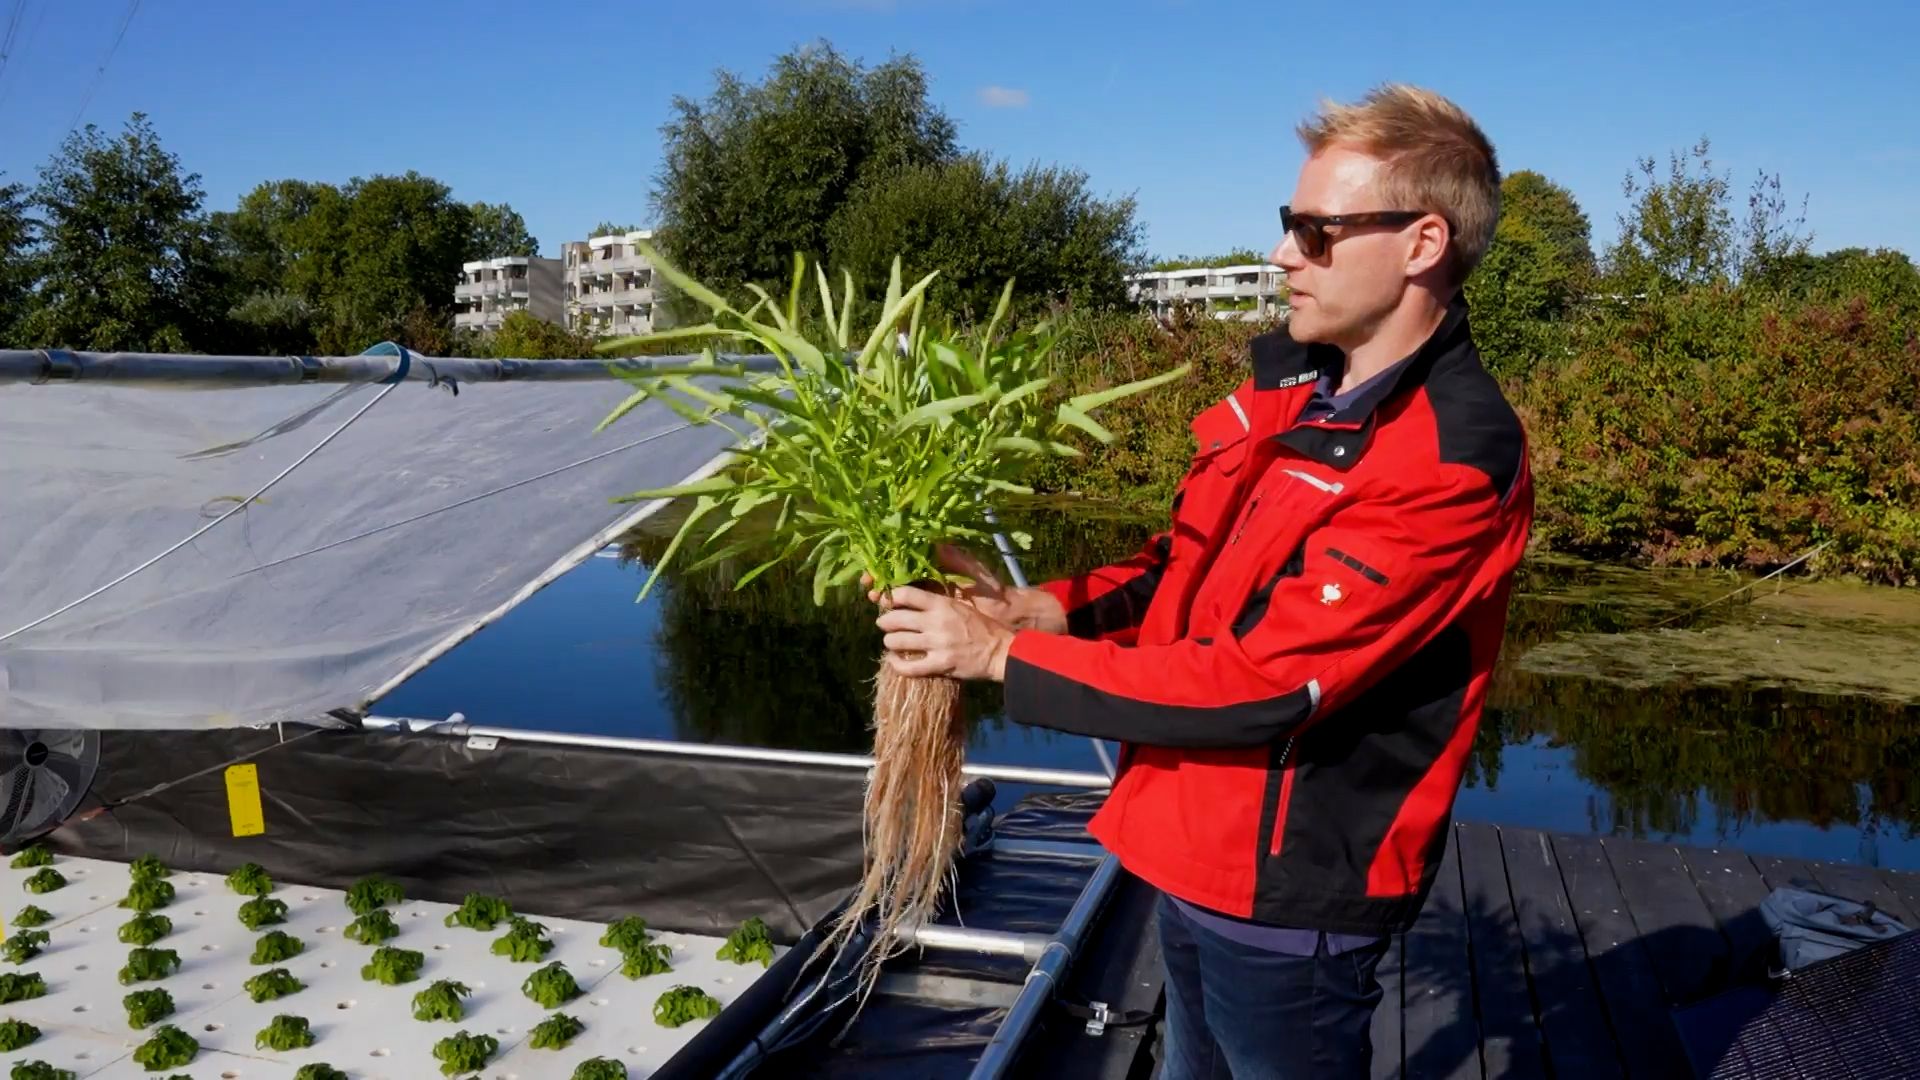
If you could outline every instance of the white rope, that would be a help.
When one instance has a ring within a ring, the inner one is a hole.
[[[249,496],[237,502],[235,506],[200,528],[127,572],[84,595],[44,615],[0,636],[1,643],[47,622],[123,583],[194,541],[229,518],[245,509],[337,437],[401,383],[393,382],[383,387],[381,391],[339,426]]]

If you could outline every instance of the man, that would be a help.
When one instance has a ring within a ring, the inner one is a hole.
[[[1388,85],[1353,105],[1330,105],[1298,129],[1307,152],[1272,260],[1289,272],[1289,326],[1252,341],[1252,378],[1191,423],[1199,448],[1173,500],[1171,526],[1128,561],[1029,590],[1005,590],[977,560],[949,550],[948,564],[980,582],[963,602],[913,588],[892,591],[880,620],[891,665],[904,674],[1002,679],[1011,719],[1124,742],[1119,777],[1089,830],[1132,872],[1164,892],[1159,918],[1166,969],[1166,1077],[1366,1077],[1370,1063],[1369,1019],[1382,994],[1373,972],[1393,933],[1407,929],[1422,906],[1445,848],[1450,814],[1503,634],[1510,582],[1527,540],[1533,500],[1521,426],[1477,357],[1460,286],[1489,246],[1498,212],[1499,177],[1493,148],[1471,118],[1441,96]]]

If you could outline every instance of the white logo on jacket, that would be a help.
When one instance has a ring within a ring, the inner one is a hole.
[[[1330,606],[1338,605],[1344,598],[1344,592],[1338,584],[1329,582],[1322,585],[1320,593],[1320,601],[1323,605]]]

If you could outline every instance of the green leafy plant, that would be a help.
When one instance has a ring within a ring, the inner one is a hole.
[[[77,1080],[77,1074],[70,1070],[59,1069],[44,1061],[35,1060],[15,1063],[9,1073],[9,1080]]]
[[[721,1003],[698,987],[683,985],[673,988],[661,994],[654,1005],[653,1014],[656,1023],[669,1028],[676,1028],[690,1021],[718,1016],[722,1009]]]
[[[736,436],[736,447],[717,473],[691,483],[630,493],[624,501],[691,497],[691,508],[640,592],[644,598],[685,542],[698,534],[704,554],[693,570],[762,549],[773,554],[739,576],[736,589],[783,562],[812,569],[815,604],[866,574],[881,592],[921,582],[948,591],[969,581],[938,561],[939,544],[986,542],[997,532],[987,498],[1034,491],[1022,481],[1047,462],[1083,453],[1065,440],[1080,434],[1108,444],[1115,437],[1091,416],[1101,407],[1185,377],[1188,367],[1062,399],[1051,397],[1053,327],[1008,328],[1014,285],[1009,281],[989,322],[973,331],[934,330],[923,301],[934,275],[904,286],[898,258],[872,327],[856,338],[853,322],[862,305],[849,274],[837,297],[821,267],[813,267],[818,304],[803,310],[808,267],[797,255],[784,302],[749,284],[758,301],[743,311],[642,244],[641,252],[681,295],[711,311],[712,321],[601,346],[615,355],[664,340],[718,340],[773,356],[778,370],[750,375],[740,364],[722,364],[711,343],[689,364],[640,370],[615,368],[635,391],[600,422],[599,431],[652,400],[697,425],[718,425]],[[861,888],[837,921],[829,943],[845,943],[875,914],[877,947],[866,951],[861,978],[870,984],[887,956],[905,947],[903,931],[932,919],[959,845],[958,824],[940,793],[961,788],[965,726],[957,721],[961,687],[953,678],[905,678],[882,660],[874,706],[875,764],[865,808],[868,850]],[[763,539],[727,535],[748,513],[777,510],[771,550]],[[1014,530],[1012,542],[1025,548],[1032,538]]]
[[[671,946],[655,943],[642,945],[623,954],[621,973],[632,980],[654,975],[671,971]]]
[[[645,920],[636,916],[629,916],[609,925],[599,939],[599,944],[613,948],[623,953],[643,945],[651,940]]]
[[[273,930],[262,935],[257,939],[249,961],[255,965],[276,964],[298,955],[304,951],[304,943],[283,931]]]
[[[175,1002],[168,990],[156,988],[136,991],[123,996],[123,1004],[127,1012],[129,1025],[135,1029],[144,1028],[173,1014],[175,1010]]]
[[[565,1014],[553,1014],[530,1029],[531,1046],[536,1049],[563,1049],[584,1030],[584,1024],[576,1018]]]
[[[254,1003],[263,1003],[296,993],[305,988],[304,984],[285,968],[275,968],[249,978],[242,984]]]
[[[450,1077],[483,1069],[492,1056],[498,1049],[498,1041],[490,1035],[472,1035],[464,1030],[436,1042],[433,1052],[436,1059],[442,1062],[441,1069],[443,1074]]]
[[[383,908],[390,904],[398,904],[404,901],[404,889],[397,883],[378,874],[359,879],[349,889],[346,895],[346,903],[356,916],[365,916],[375,910]]]
[[[570,1080],[628,1080],[628,1073],[623,1063],[617,1060],[601,1057],[596,1057],[582,1062],[575,1068]]]
[[[142,912],[150,912],[166,906],[172,902],[175,896],[175,888],[170,882],[157,878],[134,878],[127,894],[119,903],[119,907]]]
[[[547,935],[547,929],[544,925],[519,916],[513,916],[508,932],[492,944],[491,950],[494,954],[507,956],[516,962],[532,962],[540,960],[554,947]]]
[[[159,879],[171,876],[172,870],[156,856],[149,854],[137,858],[130,866],[131,877],[135,880]]]
[[[717,958],[740,964],[758,962],[765,968],[773,961],[773,944],[766,924],[758,917],[750,917],[730,934],[716,953]]]
[[[412,1000],[414,1018],[423,1021],[450,1021],[457,1022],[464,1018],[464,1006],[461,999],[471,994],[471,990],[464,984],[453,980],[440,979],[416,994]]]
[[[344,936],[353,941],[364,944],[378,944],[398,935],[399,929],[390,912],[383,909],[376,909],[357,917],[343,931]]]
[[[50,935],[44,930],[22,930],[8,937],[0,945],[0,953],[11,963],[22,964],[38,955],[43,947],[50,942]]]
[[[374,951],[369,963],[362,967],[363,978],[387,985],[396,985],[411,981],[417,977],[424,963],[424,956],[421,952],[382,945]]]
[[[161,980],[171,975],[180,965],[180,958],[175,950],[138,947],[129,951],[127,963],[119,972],[119,980],[124,986],[135,982]]]
[[[9,973],[0,973],[0,1004],[7,1004],[41,997],[46,994],[47,990],[42,974],[36,973]]]
[[[294,1080],[349,1080],[348,1074],[325,1063],[313,1063],[303,1066],[296,1072]]]
[[[37,894],[42,894],[60,889],[67,884],[65,877],[50,866],[45,866],[25,880],[24,886],[27,891]]]
[[[30,904],[23,907],[14,917],[13,924],[18,927],[25,928],[33,928],[45,925],[53,920],[53,916],[45,910],[37,906]]]
[[[41,1033],[39,1029],[30,1023],[12,1019],[0,1023],[0,1053],[13,1053],[29,1045],[38,1039]]]
[[[311,1046],[316,1041],[307,1018],[289,1014],[279,1014],[256,1035],[256,1049],[268,1049],[281,1052]]]
[[[235,869],[227,875],[226,882],[230,890],[241,895],[260,897],[268,895],[274,887],[270,877],[264,869],[256,863],[248,862]]]
[[[37,867],[51,866],[54,861],[53,853],[43,844],[36,842],[23,849],[13,857],[9,865],[15,869],[25,869]]]
[[[545,1008],[553,1009],[578,996],[582,992],[575,979],[560,961],[554,961],[537,970],[523,981],[522,990],[524,995]]]
[[[513,914],[511,907],[504,901],[496,897],[476,893],[467,895],[459,908],[446,917],[445,925],[449,927],[460,926],[481,931],[491,931],[501,922],[511,918]]]
[[[148,946],[168,935],[172,930],[172,920],[166,916],[143,912],[130,919],[119,928],[118,937],[121,942],[138,946]]]
[[[238,910],[238,917],[241,923],[250,930],[258,930],[261,926],[285,922],[288,907],[285,902],[272,897],[257,897],[243,903]]]
[[[161,1027],[145,1042],[134,1051],[133,1060],[149,1071],[177,1068],[190,1064],[200,1049],[199,1042],[178,1027],[169,1024]]]

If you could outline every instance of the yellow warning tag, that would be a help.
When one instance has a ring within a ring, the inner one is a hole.
[[[265,826],[256,764],[248,763],[230,766],[225,771],[225,777],[233,836],[240,837],[264,834]]]

